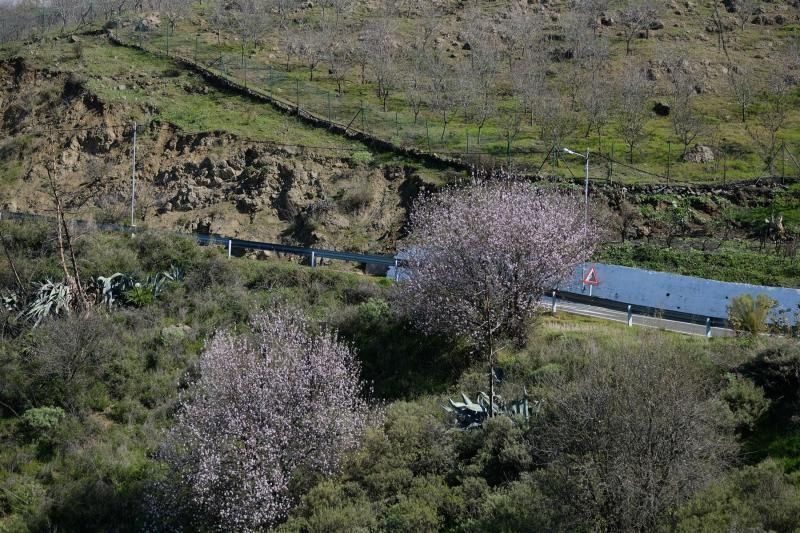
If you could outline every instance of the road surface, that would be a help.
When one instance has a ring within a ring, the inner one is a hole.
[[[706,329],[705,325],[633,314],[633,325],[667,330],[686,334],[702,336],[706,336]],[[627,312],[579,303],[564,301],[559,299],[557,303],[557,312],[564,312],[618,322],[627,323]],[[711,327],[711,336],[734,336],[734,331],[725,328]],[[553,302],[549,297],[542,301],[550,308]]]

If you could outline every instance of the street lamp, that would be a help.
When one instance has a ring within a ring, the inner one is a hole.
[[[588,246],[588,201],[589,179],[589,149],[587,148],[586,154],[579,153],[564,147],[561,149],[566,153],[584,158],[585,162],[585,177],[584,200],[584,245]],[[584,264],[583,270],[585,276],[585,262]]]

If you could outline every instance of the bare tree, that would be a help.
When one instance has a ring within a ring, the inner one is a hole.
[[[368,50],[367,61],[374,76],[377,85],[376,90],[377,95],[382,101],[383,110],[386,111],[387,99],[397,86],[399,81],[398,67],[396,62],[397,46],[395,40],[396,29],[391,21],[387,19],[377,19],[365,30],[365,45]]]
[[[221,31],[229,29],[232,25],[232,14],[229,8],[223,0],[215,0],[208,9],[207,20],[209,24],[213,29],[217,36],[217,44],[221,46]]]
[[[433,40],[435,34],[440,30],[442,23],[442,14],[439,6],[433,2],[423,2],[415,12],[417,19],[412,47],[419,54],[426,53]]]
[[[554,88],[548,88],[539,98],[535,113],[540,130],[541,139],[557,149],[562,146],[565,138],[574,131],[577,125],[577,117],[571,106],[565,100],[561,92]]]
[[[328,28],[323,39],[327,43],[325,49],[325,60],[328,66],[329,72],[329,77],[335,81],[337,85],[337,94],[343,95],[343,85],[346,80],[348,72],[352,64],[352,59],[354,44],[349,38],[336,28]]]
[[[418,200],[411,217],[407,256],[408,278],[398,285],[398,298],[418,326],[425,331],[437,331],[468,339],[484,353],[489,366],[489,397],[494,400],[494,363],[499,341],[508,334],[519,338],[526,320],[535,314],[540,296],[570,272],[576,264],[591,254],[593,243],[584,241],[582,205],[577,198],[544,191],[529,184],[513,181],[510,176],[500,176],[498,181],[478,181],[466,189],[452,189]]]
[[[546,465],[540,486],[552,498],[560,524],[567,530],[630,531],[656,531],[670,513],[708,483],[723,473],[736,448],[731,426],[719,401],[710,378],[704,374],[702,366],[658,337],[649,336],[637,343],[622,343],[603,354],[593,354],[574,381],[553,378],[543,420],[532,432],[535,450]]]
[[[515,62],[526,54],[531,45],[541,39],[542,27],[541,18],[527,4],[513,3],[507,17],[502,20],[499,27],[499,31],[503,54],[507,62],[509,72],[513,75]]]
[[[248,43],[252,44],[255,47],[262,36],[267,30],[269,21],[265,5],[263,0],[240,0],[236,4],[236,9],[233,13],[232,20],[233,27],[240,39],[241,49],[241,61],[243,67],[245,60],[245,50]]]
[[[313,81],[314,72],[317,67],[322,61],[331,47],[330,42],[326,37],[321,28],[314,26],[306,25],[298,32],[300,36],[298,53],[303,59],[309,71],[309,80]]]
[[[573,0],[571,8],[575,11],[586,14],[589,19],[589,27],[596,33],[600,26],[600,18],[607,13],[609,6],[609,0]]]
[[[355,0],[328,0],[330,5],[334,10],[336,18],[335,22],[335,26],[338,28],[342,16],[350,11],[353,7],[355,3]]]
[[[443,62],[438,54],[431,54],[426,62],[428,87],[426,96],[428,108],[441,116],[443,125],[441,136],[441,140],[444,140],[447,125],[451,117],[451,112],[456,108],[457,102],[455,95],[455,77],[450,66]]]
[[[616,80],[616,104],[619,132],[629,147],[629,161],[633,164],[634,156],[634,149],[645,135],[645,128],[650,112],[645,108],[652,89],[650,83],[641,69],[631,66],[626,66]]]
[[[188,0],[160,0],[160,6],[159,10],[162,16],[168,22],[170,35],[174,34],[174,30],[177,23],[189,13],[190,5]]]
[[[511,80],[513,93],[524,106],[524,111],[529,114],[529,123],[533,126],[534,115],[538,105],[539,95],[543,93],[546,87],[546,78],[549,62],[547,56],[547,51],[542,48],[529,49],[524,56],[515,63],[511,73]]]
[[[25,362],[26,372],[32,381],[33,386],[28,388],[34,396],[33,403],[48,405],[60,405],[69,411],[76,412],[87,407],[86,397],[90,395],[90,387],[103,372],[110,351],[105,339],[112,338],[108,331],[113,331],[114,325],[101,315],[81,316],[73,314],[65,317],[54,318],[43,322],[32,339],[32,345]]]
[[[174,427],[169,434],[162,456],[176,475],[178,486],[156,494],[153,503],[157,514],[167,520],[175,513],[174,500],[177,492],[185,496],[186,501],[176,503],[189,508],[195,525],[206,529],[210,523],[222,530],[260,530],[275,524],[287,515],[294,503],[289,487],[299,472],[331,474],[338,469],[342,454],[358,445],[367,421],[367,405],[363,398],[359,364],[349,347],[328,330],[317,333],[308,321],[293,311],[277,308],[258,314],[251,322],[253,338],[234,337],[230,332],[219,331],[206,348],[199,361],[199,377],[190,384],[186,394],[182,396]]]
[[[419,114],[426,101],[426,93],[428,86],[426,78],[427,74],[427,63],[428,57],[427,42],[427,38],[417,34],[414,41],[408,50],[404,58],[408,66],[407,76],[402,79],[403,91],[406,101],[414,116],[414,124],[417,123]]]
[[[728,65],[728,81],[732,94],[740,109],[742,123],[747,123],[747,118],[748,110],[755,100],[758,92],[758,83],[754,73],[745,67],[737,65]]]
[[[761,0],[734,0],[733,5],[735,14],[740,23],[741,30],[744,30],[746,24],[759,12],[761,4]]]
[[[713,9],[711,19],[711,23],[718,37],[718,46],[724,53],[727,58],[730,59],[728,55],[727,43],[725,35],[730,29],[729,25],[723,17],[722,13],[719,8],[719,2],[713,2]]]
[[[481,132],[487,120],[494,116],[496,110],[497,82],[500,59],[497,40],[486,34],[470,51],[470,67],[468,72],[461,71],[460,76],[467,76],[468,81],[469,105],[473,112],[478,131],[477,143],[481,143]]]
[[[694,107],[693,102],[697,92],[696,88],[699,84],[697,77],[691,72],[689,60],[674,52],[670,57],[662,62],[668,66],[667,70],[669,74],[670,84],[670,98],[671,106],[670,117],[673,128],[683,147],[682,157],[686,155],[690,143],[703,132],[704,126],[701,117]]]
[[[634,39],[642,33],[647,33],[651,25],[658,18],[658,5],[655,0],[626,0],[621,8],[617,11],[617,15],[622,31],[622,35],[626,45],[626,55],[630,55],[632,51],[631,44]]]
[[[624,243],[633,225],[640,217],[640,209],[635,205],[623,198],[620,202],[617,213],[617,228],[619,232],[621,242]]]
[[[780,147],[779,136],[787,120],[789,110],[793,103],[793,88],[787,79],[782,68],[778,67],[772,74],[761,92],[760,99],[763,104],[762,108],[755,118],[745,125],[747,132],[758,148],[766,169],[773,175],[775,171],[774,164]]]

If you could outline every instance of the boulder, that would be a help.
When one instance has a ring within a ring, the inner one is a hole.
[[[695,163],[709,163],[715,160],[714,152],[710,147],[703,145],[695,145],[692,149],[688,150],[684,156],[684,161]]]
[[[148,15],[140,20],[136,25],[135,30],[142,32],[148,32],[157,30],[160,26],[161,22],[159,17],[156,15]]]
[[[653,112],[657,115],[663,117],[669,116],[672,107],[668,104],[663,102],[656,102],[653,107]]]

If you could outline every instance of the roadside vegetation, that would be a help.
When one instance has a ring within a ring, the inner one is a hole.
[[[795,423],[798,353],[795,341],[756,337],[706,339],[638,329],[562,315],[526,322],[524,340],[499,343],[495,356],[496,394],[508,401],[526,395],[531,405],[531,418],[499,416],[486,420],[480,428],[463,431],[441,405],[463,393],[472,398],[487,389],[487,359],[460,341],[421,334],[398,309],[387,281],[321,267],[313,269],[283,260],[227,259],[223,250],[199,247],[190,241],[145,232],[134,237],[87,231],[73,235],[77,263],[85,279],[122,271],[138,278],[176,266],[185,274],[150,301],[122,301],[87,314],[74,310],[51,316],[35,326],[4,306],[0,359],[0,441],[0,524],[7,531],[138,529],[160,523],[186,528],[200,515],[183,513],[161,496],[177,464],[163,450],[183,404],[192,398],[197,377],[210,375],[202,358],[226,348],[221,329],[242,340],[251,334],[261,311],[289,305],[308,318],[309,332],[336,330],[344,348],[354,353],[373,413],[356,450],[344,445],[333,469],[297,469],[282,494],[291,505],[264,522],[284,531],[333,530],[355,526],[376,530],[448,531],[518,530],[530,527],[589,530],[597,526],[686,531],[738,524],[788,531],[798,527],[797,428]],[[2,221],[5,255],[0,274],[5,296],[17,287],[9,256],[23,284],[59,277],[62,270],[53,226]],[[643,450],[666,445],[660,436],[681,427],[681,447],[670,446],[656,463],[638,461]],[[646,443],[638,427],[654,416],[661,426]],[[314,432],[333,416],[317,406]],[[625,484],[611,483],[604,476],[617,474],[631,477]],[[645,480],[668,474],[670,481],[652,487]],[[342,398],[349,403],[361,397],[350,392]],[[218,349],[208,344],[216,332]]]

